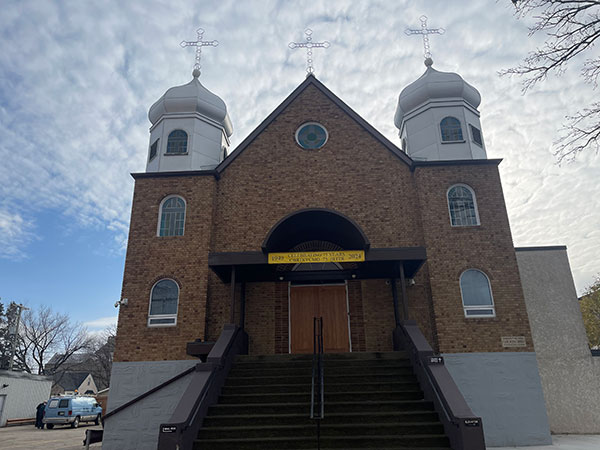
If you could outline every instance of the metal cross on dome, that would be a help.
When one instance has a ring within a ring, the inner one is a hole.
[[[207,41],[203,41],[202,37],[205,31],[203,28],[199,28],[196,30],[197,34],[197,41],[182,41],[179,45],[183,48],[190,46],[195,46],[196,48],[195,62],[193,74],[195,78],[200,75],[201,63],[201,48],[205,46],[211,46],[215,47],[219,45],[218,40]]]
[[[303,48],[307,48],[307,73],[310,74],[314,72],[312,53],[312,48],[327,48],[331,45],[328,41],[318,42],[312,42],[312,35],[313,31],[309,28],[305,29],[306,41],[300,43],[294,42],[290,42],[288,45],[290,49]]]
[[[404,31],[406,35],[416,35],[420,34],[423,38],[424,52],[424,56],[426,60],[431,58],[429,39],[428,35],[431,34],[440,34],[440,35],[445,33],[445,29],[441,28],[437,28],[433,29],[427,28],[427,16],[423,15],[420,17],[421,23],[421,29],[414,30],[408,28]]]

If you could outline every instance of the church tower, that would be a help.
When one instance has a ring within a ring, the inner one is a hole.
[[[458,74],[438,71],[433,68],[433,60],[429,57],[424,61],[427,69],[421,77],[403,89],[399,96],[394,122],[399,131],[403,151],[416,161],[432,161],[482,159],[487,158],[482,135],[478,107],[481,101],[480,93]]]
[[[151,124],[149,150],[146,172],[186,171],[214,169],[226,156],[233,127],[223,100],[203,86],[199,80],[200,71],[194,68],[192,80],[187,84],[170,88],[160,99],[151,106],[148,115]]]

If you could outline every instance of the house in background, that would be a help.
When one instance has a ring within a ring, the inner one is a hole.
[[[94,380],[99,390],[108,388],[110,383],[110,375],[115,344],[115,340],[114,336],[109,336],[106,341],[101,347],[94,351],[78,353],[74,353],[64,360],[64,354],[57,353],[45,364],[44,369],[45,373],[53,376],[55,380],[63,373],[67,373],[84,372],[92,374]]]
[[[54,380],[51,392],[52,395],[97,395],[98,389],[92,375],[88,372],[63,372],[65,373],[58,374]]]

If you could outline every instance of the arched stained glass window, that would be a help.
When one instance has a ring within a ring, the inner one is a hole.
[[[495,311],[490,284],[488,277],[482,271],[474,269],[468,269],[461,274],[460,279],[460,287],[465,317],[486,317],[495,316]]]
[[[452,226],[474,226],[479,225],[479,219],[474,191],[469,187],[465,185],[455,185],[450,188],[447,193],[449,212]]]
[[[150,308],[149,313],[148,326],[158,326],[175,325],[176,323],[178,305],[179,287],[176,282],[170,279],[161,279],[153,287],[151,291]]]
[[[187,153],[187,144],[188,136],[186,132],[182,130],[174,130],[169,134],[167,143],[167,147],[166,154],[178,154]]]
[[[440,123],[442,142],[464,141],[463,136],[461,124],[457,118],[453,117],[445,117]]]
[[[184,233],[185,215],[186,209],[185,201],[181,197],[175,196],[171,196],[163,200],[160,210],[160,216],[158,235],[161,236],[182,236]]]

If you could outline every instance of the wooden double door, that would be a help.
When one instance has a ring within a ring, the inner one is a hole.
[[[346,285],[330,285],[316,286],[290,286],[290,343],[291,353],[313,353],[314,317],[323,317],[323,341],[324,351],[330,353],[350,351],[348,316],[346,289]]]

